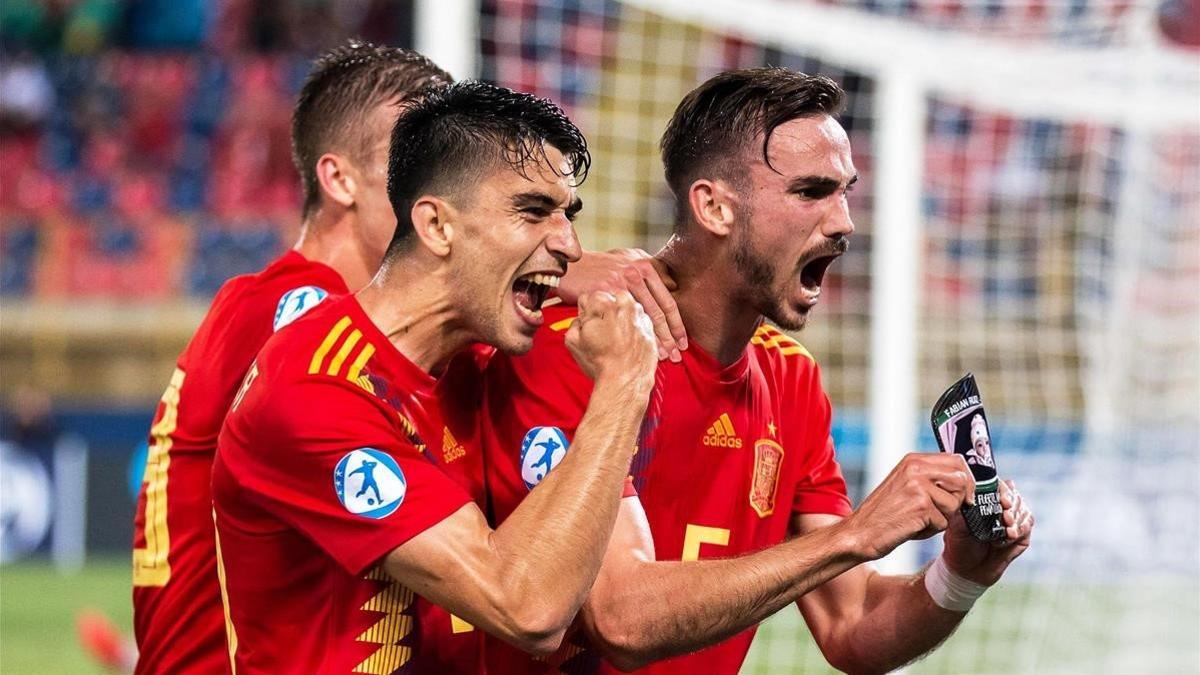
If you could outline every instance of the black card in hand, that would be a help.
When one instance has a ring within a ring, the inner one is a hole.
[[[976,485],[975,506],[963,505],[961,510],[971,534],[979,541],[996,541],[1005,539],[1005,532],[1001,516],[1002,510],[999,499],[999,483],[986,416],[974,376],[968,373],[943,393],[933,408],[931,420],[934,435],[941,450],[962,455],[971,469]]]

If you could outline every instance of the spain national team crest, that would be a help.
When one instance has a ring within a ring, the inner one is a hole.
[[[374,519],[384,518],[397,510],[406,496],[407,483],[402,470],[389,454],[373,448],[360,448],[345,455],[336,465],[334,473],[334,487],[340,502],[350,513]]]
[[[530,429],[523,439],[521,451],[521,477],[527,488],[532,490],[564,457],[570,444],[565,435],[559,428],[551,426],[547,427],[538,426]]]
[[[784,451],[782,447],[773,440],[761,439],[755,443],[754,453],[755,459],[749,500],[752,507],[761,518],[773,513]]]

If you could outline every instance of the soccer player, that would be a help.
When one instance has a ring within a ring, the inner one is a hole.
[[[212,463],[221,424],[248,367],[267,338],[328,296],[364,286],[375,272],[394,233],[395,221],[386,197],[386,174],[389,134],[400,107],[425,87],[449,84],[451,76],[418,53],[352,41],[321,56],[304,84],[294,112],[292,134],[294,160],[305,187],[304,219],[297,245],[262,271],[230,280],[217,293],[209,312],[180,357],[150,429],[150,450],[136,515],[133,560],[134,625],[139,649],[138,673],[211,673],[226,668],[225,625],[217,577],[210,488]]]
[[[509,354],[527,351],[543,318],[541,303],[581,250],[571,221],[581,204],[574,190],[589,164],[585,140],[572,123],[550,102],[478,82],[464,82],[428,94],[402,114],[393,130],[387,193],[399,223],[381,268],[368,286],[356,294],[325,302],[265,344],[235,398],[220,437],[212,476],[219,573],[225,595],[230,663],[238,673],[427,671],[410,609],[416,593],[466,621],[529,652],[547,654],[556,648],[595,579],[613,526],[654,376],[656,343],[649,319],[628,292],[585,295],[564,344],[595,386],[578,422],[572,454],[493,532],[470,494],[427,458],[421,429],[442,429],[444,409],[428,395],[434,378],[458,358],[475,358],[468,345],[483,341]]]
[[[501,645],[487,646],[489,665],[498,672],[610,670],[648,666],[647,673],[735,673],[743,662],[758,622],[795,601],[831,665],[852,672],[883,672],[930,651],[952,632],[972,603],[1028,547],[1034,519],[1011,482],[1001,487],[1007,543],[982,545],[970,537],[958,509],[975,494],[971,473],[961,457],[943,453],[910,455],[853,511],[830,437],[832,411],[814,358],[802,345],[770,325],[799,331],[819,301],[825,270],[845,249],[853,228],[845,196],[857,179],[847,136],[836,120],[844,95],[833,81],[776,68],[724,72],[701,85],[680,103],[661,142],[667,180],[678,202],[674,236],[657,255],[679,285],[674,294],[691,342],[681,361],[660,363],[655,393],[662,407],[648,411],[632,471],[640,499],[626,498],[604,564],[581,615],[584,631],[552,658],[536,662]],[[493,358],[486,372],[484,441],[489,490],[497,523],[542,490],[545,463],[568,462],[576,442],[573,421],[587,402],[590,386],[564,350],[564,339],[577,319],[573,307],[554,307],[526,356]],[[904,541],[928,537],[945,530],[944,552],[928,570],[912,576],[884,576],[863,563],[882,557]],[[569,449],[538,447],[550,437]]]

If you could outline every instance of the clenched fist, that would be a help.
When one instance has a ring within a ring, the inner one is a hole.
[[[969,467],[960,455],[941,453],[934,454],[912,453],[904,457],[884,480],[864,501],[857,511],[846,522],[852,524],[863,558],[871,560],[885,556],[901,543],[914,539],[924,539],[947,529],[953,520],[962,518],[958,512],[963,503],[973,503],[975,484]]]
[[[602,383],[631,388],[631,393],[647,396],[653,387],[657,358],[656,339],[650,319],[628,291],[613,293],[598,291],[580,296],[577,302],[579,313],[566,335],[565,343],[581,369],[599,385]]]

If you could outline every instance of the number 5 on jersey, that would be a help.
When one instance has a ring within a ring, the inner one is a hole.
[[[686,561],[700,560],[700,548],[702,544],[722,546],[729,546],[730,530],[723,528],[710,527],[693,524],[687,524],[682,552],[681,560]]]

